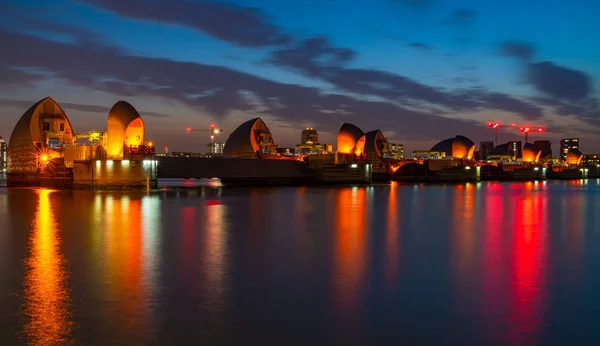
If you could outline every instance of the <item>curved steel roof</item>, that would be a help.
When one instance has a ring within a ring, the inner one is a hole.
[[[132,122],[138,118],[142,119],[141,117],[135,108],[129,103],[125,101],[120,100],[114,104],[109,112],[107,120],[108,123],[117,123],[122,124],[125,129],[131,122]]]
[[[229,136],[225,143],[223,155],[226,157],[256,157],[256,152],[261,150],[256,138],[256,132],[263,133],[267,133],[270,135],[269,129],[261,118],[255,118],[247,121],[238,126]]]
[[[385,136],[383,134],[380,130],[374,130],[366,133],[365,138],[364,153],[369,157],[380,157],[383,155],[381,151],[383,143],[386,142]]]
[[[73,132],[71,124],[66,114],[59,104],[50,97],[47,97],[33,104],[21,117],[13,129],[8,145],[8,151],[9,171],[27,171],[36,169],[37,153],[34,142],[39,142],[43,140],[40,127],[39,116],[45,114],[51,114],[60,116],[67,124],[66,130],[71,134]]]
[[[541,153],[542,155],[542,150],[539,146],[529,143],[525,143],[522,150],[522,161],[524,162],[528,162],[537,163],[539,160]]]
[[[442,141],[438,143],[432,147],[431,151],[444,152],[447,156],[451,156],[457,159],[471,159],[474,151],[475,145],[473,141],[466,137],[461,135],[457,135],[456,137],[450,138]]]
[[[337,151],[343,153],[351,153],[359,139],[365,134],[360,128],[355,125],[348,123],[343,123],[338,132],[337,141]]]

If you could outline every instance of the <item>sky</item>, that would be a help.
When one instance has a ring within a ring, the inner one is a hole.
[[[49,95],[64,108],[76,132],[105,129],[108,110],[119,100],[129,101],[140,113],[146,122],[146,136],[162,149],[203,152],[209,139],[209,131],[186,133],[185,128],[209,129],[211,123],[224,130],[216,140],[225,142],[227,135],[245,120],[261,116],[269,127],[276,143],[285,148],[299,143],[301,129],[311,125],[319,131],[321,142],[335,144],[337,130],[347,121],[366,131],[381,129],[390,142],[404,144],[406,152],[429,149],[438,141],[462,134],[477,143],[495,138],[488,121],[546,128],[544,133],[531,134],[530,140],[551,140],[556,157],[560,138],[579,136],[583,153],[600,152],[600,105],[598,98],[600,85],[599,0],[499,0],[304,0],[300,1],[256,0],[220,1],[178,0],[2,0],[0,10],[0,136],[8,139],[17,120],[34,103]],[[507,126],[500,129],[499,142],[524,139],[519,131]]]

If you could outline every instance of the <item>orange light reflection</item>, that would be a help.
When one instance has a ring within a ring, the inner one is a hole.
[[[30,241],[30,254],[26,261],[26,268],[24,287],[25,315],[27,319],[23,331],[29,344],[49,345],[54,344],[66,344],[70,338],[74,324],[71,320],[71,299],[68,287],[68,273],[66,269],[66,260],[60,251],[61,242],[50,199],[51,190],[43,189],[38,192],[40,198],[33,225],[33,230]]]
[[[354,187],[352,188],[341,188],[337,190],[336,213],[334,278],[334,300],[339,307],[336,311],[342,311],[346,319],[358,318],[358,301],[361,296],[363,289],[367,257],[365,244],[366,226],[366,189]]]

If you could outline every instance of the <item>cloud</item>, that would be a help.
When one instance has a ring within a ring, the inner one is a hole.
[[[423,50],[430,50],[434,49],[434,47],[428,44],[417,42],[412,42],[406,45],[409,46],[407,47]]]
[[[477,11],[470,9],[463,8],[459,8],[454,10],[451,14],[449,19],[447,20],[447,24],[459,26],[470,24],[471,22],[475,20],[478,15]]]
[[[320,38],[318,44],[300,43],[293,47],[274,51],[268,62],[293,70],[329,83],[342,91],[352,93],[356,95],[376,97],[391,102],[396,102],[424,108],[430,105],[437,105],[452,111],[471,111],[488,108],[517,113],[526,118],[539,118],[543,113],[542,109],[536,106],[508,95],[487,92],[483,89],[472,90],[450,91],[425,85],[406,77],[379,70],[352,68],[348,67],[355,55],[351,50],[333,47],[327,40]],[[327,60],[327,65],[321,62]],[[499,103],[500,97],[504,101]]]
[[[80,2],[89,4],[124,17],[192,28],[219,39],[246,47],[259,47],[284,44],[291,40],[290,36],[282,32],[281,28],[269,22],[269,18],[257,9],[239,6],[234,4],[211,1],[154,0],[150,1],[140,0],[77,0]]]
[[[504,41],[499,43],[499,54],[503,56],[511,57],[519,59],[525,61],[531,61],[533,58],[535,53],[535,49],[532,45],[525,42],[519,41]]]
[[[106,106],[94,105],[75,103],[63,102],[59,102],[61,107],[66,110],[74,110],[86,112],[97,113],[108,115],[111,108]],[[23,100],[0,98],[0,104],[5,105],[13,106],[21,108],[25,111],[26,110],[33,105],[33,103],[39,101],[37,100],[33,101],[29,100],[27,101]],[[142,116],[163,117],[168,117],[168,115],[163,114],[154,112],[144,111],[138,111]]]
[[[458,133],[478,133],[480,125],[472,121],[446,118],[426,112],[411,110],[383,100],[364,100],[340,94],[325,94],[315,88],[275,82],[227,68],[187,62],[180,62],[164,59],[125,55],[111,51],[103,55],[96,54],[95,49],[84,45],[77,45],[48,41],[36,37],[12,33],[0,32],[0,41],[13,48],[0,56],[0,67],[18,66],[47,71],[48,76],[55,76],[78,86],[93,88],[122,95],[123,90],[139,97],[149,96],[181,102],[191,107],[203,109],[212,114],[220,115],[233,110],[240,110],[247,114],[269,114],[289,124],[302,124],[306,121],[320,124],[324,131],[336,131],[342,122],[353,122],[366,128],[375,128],[385,123],[386,129],[398,131],[410,139],[424,140],[441,138]],[[82,109],[102,111],[107,109],[87,105],[65,104]],[[43,57],[35,53],[45,51]]]
[[[538,62],[527,64],[527,71],[526,80],[534,86],[539,91],[548,96],[555,97],[561,99],[574,101],[583,99],[589,96],[593,90],[590,76],[581,71],[560,66],[548,61]]]

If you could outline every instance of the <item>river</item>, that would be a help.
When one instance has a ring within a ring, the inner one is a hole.
[[[0,343],[112,345],[174,344],[215,345],[246,344],[269,345],[600,345],[600,328],[596,327],[600,301],[600,184],[599,180],[561,182],[489,183],[446,185],[381,185],[362,187],[227,188],[218,186],[164,189],[148,192],[53,191],[48,189],[0,188]]]

